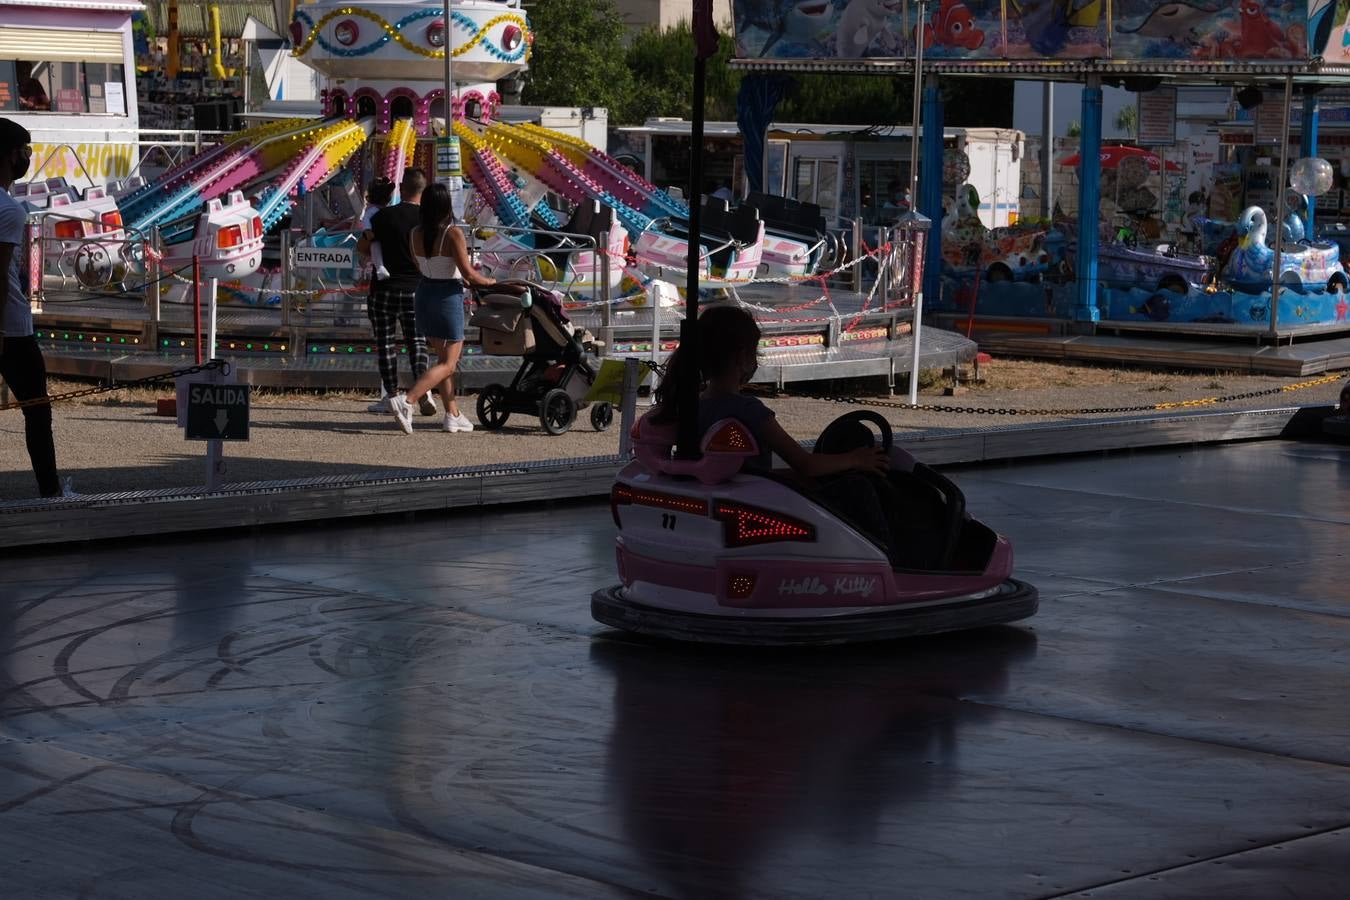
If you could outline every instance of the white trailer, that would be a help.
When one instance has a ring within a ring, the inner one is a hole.
[[[775,123],[769,128],[764,167],[765,192],[819,204],[827,217],[862,220],[866,224],[878,224],[897,215],[909,183],[910,129],[907,123],[881,127],[851,125]],[[973,185],[981,197],[980,218],[990,228],[1015,223],[1020,215],[1021,161],[1025,148],[1025,134],[1012,128],[944,128],[944,150],[955,163],[963,153],[970,167],[964,182]],[[643,126],[617,128],[619,152],[637,162],[647,178],[662,186],[682,187],[687,184],[690,124],[685,120],[663,118],[650,120]],[[703,152],[709,184],[730,182],[735,196],[744,196],[748,186],[744,173],[744,141],[734,122],[706,123]],[[960,184],[944,183],[944,197],[950,199]]]

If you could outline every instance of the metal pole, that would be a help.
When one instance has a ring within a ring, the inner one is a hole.
[[[207,347],[209,358],[213,359],[217,358],[217,306],[218,279],[213,277],[208,280],[208,291],[207,306],[208,310]]]
[[[921,33],[916,30],[910,166],[910,212],[917,211],[918,165],[921,115],[923,42]],[[918,398],[921,350],[920,346],[923,293],[921,289],[914,292],[912,328],[911,332],[912,348],[909,383],[909,403],[916,406]],[[926,15],[926,0],[919,0],[916,21],[922,23]]]
[[[910,196],[909,203],[911,211],[917,211],[917,190],[922,88],[923,80],[922,66],[923,60],[923,41],[921,32],[916,32],[912,108],[912,125],[910,163]],[[919,0],[916,21],[920,23],[924,22],[926,13],[926,0]]]
[[[291,290],[291,249],[290,228],[281,230],[280,237],[280,274],[282,325],[288,327],[291,323],[292,299]]]
[[[1159,206],[1158,212],[1160,229],[1165,232],[1166,228],[1166,200],[1167,196],[1166,179],[1166,146],[1158,146],[1158,155],[1160,167],[1160,181]]]
[[[680,327],[680,351],[684,364],[680,382],[676,386],[681,414],[678,425],[677,458],[696,459],[700,457],[697,408],[699,395],[698,346],[699,279],[701,259],[701,202],[705,105],[706,60],[696,51],[694,60],[689,185],[689,217],[685,315]]]
[[[659,354],[661,347],[661,298],[659,293],[654,287],[650,287],[649,291],[651,295],[649,299],[652,313],[651,352],[651,361],[654,365],[659,363]]]
[[[207,439],[206,444],[206,469],[205,486],[207,491],[214,491],[220,489],[221,477],[224,467],[222,461],[223,442],[219,439]],[[206,372],[207,382],[214,384],[220,384],[226,381],[221,369],[214,369]]]
[[[444,35],[444,61],[443,84],[445,103],[445,127],[447,136],[451,133],[453,116],[453,50],[454,46],[452,22],[451,0],[444,0],[443,5]]]
[[[445,99],[445,136],[448,138],[454,134],[453,128],[454,110],[453,51],[455,46],[452,21],[451,0],[443,0],[443,10],[445,33],[443,87]],[[457,216],[462,217],[465,207],[463,192],[463,181],[461,175],[452,175],[448,177],[447,186],[451,193],[452,208]]]
[[[1053,155],[1054,125],[1053,106],[1054,84],[1048,81],[1043,84],[1042,142],[1041,153],[1041,181],[1042,217],[1048,220],[1053,216]]]
[[[202,342],[201,278],[200,259],[194,255],[193,260],[194,329],[195,364],[200,365],[204,362]]]
[[[1270,308],[1270,321],[1269,334],[1273,339],[1277,333],[1279,310],[1281,264],[1283,242],[1282,225],[1288,165],[1289,139],[1293,83],[1292,76],[1286,76],[1283,103],[1283,114],[1280,147],[1280,163],[1277,183],[1273,223],[1275,227],[1275,237]]]
[[[1080,148],[1080,177],[1078,197],[1078,237],[1075,267],[1077,283],[1077,291],[1074,318],[1075,322],[1096,322],[1100,320],[1100,311],[1097,306],[1098,247],[1099,243],[1098,216],[1100,205],[1102,94],[1099,76],[1090,75],[1082,90],[1082,106]]]
[[[601,304],[601,339],[604,343],[603,355],[607,355],[610,347],[613,345],[614,335],[612,320],[612,312],[610,278],[610,261],[608,251],[610,231],[606,230],[601,233],[597,241],[595,258],[598,268],[592,267],[598,280],[598,294]]]
[[[1305,92],[1302,101],[1302,121],[1300,137],[1300,156],[1305,158],[1318,156],[1320,113],[1320,101],[1316,94]],[[1316,241],[1316,210],[1317,198],[1310,195],[1307,199],[1307,209],[1305,219],[1305,229],[1308,239]]]
[[[862,225],[861,218],[853,220],[852,229],[852,259],[856,260],[862,254]],[[862,289],[863,268],[861,264],[853,266],[852,278],[854,291],[860,293]]]
[[[152,263],[152,260],[161,259],[159,255],[160,245],[158,226],[153,226],[143,245],[146,251],[143,256],[148,284],[147,300],[149,308],[149,321],[157,326],[161,318],[162,285],[161,281],[167,274],[162,262]],[[154,277],[150,277],[152,272]]]

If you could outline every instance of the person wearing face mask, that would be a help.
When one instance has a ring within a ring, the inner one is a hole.
[[[26,173],[31,162],[31,136],[26,129],[9,119],[0,118],[0,374],[14,396],[20,402],[47,397],[45,362],[34,333],[23,254],[26,214],[23,208],[9,193],[12,184]],[[50,403],[23,406],[26,445],[41,497],[59,497],[63,493],[56,464]]]

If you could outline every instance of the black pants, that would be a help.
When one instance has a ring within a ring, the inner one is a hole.
[[[47,388],[45,363],[36,338],[32,335],[24,337],[5,337],[0,355],[0,375],[16,399],[22,401],[47,396]],[[62,495],[56,465],[51,406],[44,403],[24,407],[26,445],[41,497],[54,497]]]

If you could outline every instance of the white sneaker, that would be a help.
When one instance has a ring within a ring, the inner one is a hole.
[[[386,414],[391,413],[392,409],[389,403],[389,397],[385,396],[367,406],[367,412],[378,414]]]
[[[389,398],[390,409],[397,420],[399,425],[406,434],[413,434],[412,418],[413,412],[412,408],[403,395],[396,395]]]
[[[467,417],[462,414],[454,415],[447,413],[444,417],[442,427],[443,431],[455,433],[460,432],[469,432],[473,431],[474,427],[472,423]]]

